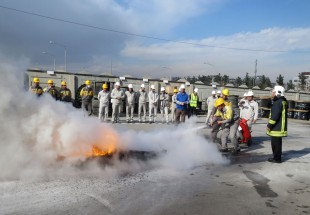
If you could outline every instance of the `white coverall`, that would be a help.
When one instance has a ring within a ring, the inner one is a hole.
[[[257,102],[253,101],[250,102],[246,100],[240,106],[240,118],[246,119],[247,120],[247,124],[250,130],[251,130],[253,120],[257,120],[258,116],[258,106]]]
[[[165,92],[160,94],[160,108],[162,120],[162,122],[163,124],[165,120],[167,124],[169,121],[168,109],[169,101],[169,95]]]
[[[110,96],[110,92],[108,91],[104,92],[106,91],[103,90],[98,93],[98,99],[100,103],[99,104],[99,120],[104,121],[106,121],[108,117],[109,105]]]
[[[174,94],[172,97],[171,112],[171,121],[174,122],[175,122],[176,107],[176,95],[178,94]]]
[[[158,94],[156,92],[150,91],[148,95],[149,101],[149,121],[152,122],[156,122],[158,100],[159,98]]]
[[[139,122],[141,122],[141,113],[143,109],[143,122],[147,121],[146,120],[146,104],[148,96],[147,92],[145,91],[140,90],[139,93],[139,101],[138,114]]]
[[[127,91],[125,92],[126,100],[126,120],[127,122],[130,121],[132,122],[133,120],[134,109],[136,98],[136,93],[133,91],[129,92],[131,91]]]
[[[116,89],[113,89],[111,93],[112,105],[112,110],[113,108],[112,115],[112,122],[119,122],[120,106],[122,102],[122,101],[125,97],[125,96],[124,92],[120,89],[119,90],[115,88]],[[120,99],[117,99],[117,97],[120,97]]]
[[[217,98],[215,95],[213,96],[208,97],[207,101],[206,102],[208,110],[206,120],[206,124],[208,124],[209,123],[211,114],[214,107],[215,102],[217,99]]]

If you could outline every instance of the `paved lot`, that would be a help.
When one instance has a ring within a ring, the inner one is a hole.
[[[249,148],[243,147],[241,152],[238,156],[224,155],[231,163],[224,165],[217,165],[205,163],[189,168],[180,169],[162,168],[149,165],[138,171],[124,171],[119,175],[107,178],[99,171],[87,174],[71,175],[65,173],[48,179],[0,181],[0,214],[310,214],[310,123],[302,121],[289,121],[289,136],[283,140],[283,164],[275,164],[266,162],[271,153],[270,140],[265,134],[266,119],[261,119],[253,127],[253,138],[254,144]],[[138,131],[142,130],[146,132],[158,129],[175,129],[174,125],[158,124],[132,124],[122,123],[111,125],[120,131],[129,130]],[[205,138],[209,137],[210,129],[200,129],[198,133]],[[202,116],[194,126],[200,127],[204,125]]]

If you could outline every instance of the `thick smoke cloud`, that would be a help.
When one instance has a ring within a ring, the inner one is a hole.
[[[167,129],[155,129],[149,132],[119,131],[107,124],[102,124],[95,118],[84,118],[82,111],[76,109],[69,105],[54,101],[50,96],[44,96],[38,98],[26,91],[23,86],[23,69],[28,60],[18,60],[13,63],[2,63],[0,67],[1,72],[0,83],[0,89],[2,93],[0,109],[0,134],[1,138],[0,149],[1,153],[0,160],[0,180],[7,180],[25,178],[32,178],[51,177],[57,175],[95,173],[102,170],[107,176],[113,176],[126,171],[140,171],[154,166],[159,167],[179,169],[180,168],[189,168],[199,164],[210,163],[222,164],[226,162],[217,151],[216,147],[197,134],[193,124],[187,124],[176,128],[171,126]],[[105,150],[112,148],[123,151],[134,150],[152,151],[161,152],[157,158],[148,163],[134,160],[121,161],[114,159],[112,165],[104,167],[100,166],[95,162],[85,162],[94,144]],[[79,167],[84,163],[88,163],[83,168]]]

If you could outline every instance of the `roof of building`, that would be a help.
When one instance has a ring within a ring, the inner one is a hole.
[[[243,84],[238,87],[241,88],[248,89],[247,85]]]
[[[309,75],[310,77],[310,72],[302,72],[303,75]]]

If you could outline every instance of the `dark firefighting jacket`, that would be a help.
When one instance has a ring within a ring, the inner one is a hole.
[[[275,97],[274,96],[273,103],[269,117],[269,120],[267,126],[270,130],[267,130],[267,135],[274,137],[283,137],[287,136],[287,111],[288,107],[287,106],[287,102],[286,98],[282,96],[283,97]]]

